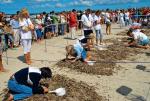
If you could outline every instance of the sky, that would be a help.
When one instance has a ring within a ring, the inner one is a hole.
[[[108,9],[106,8],[115,9],[129,8],[144,7],[150,7],[150,0],[0,0],[0,11],[2,11],[6,13],[12,14],[16,13],[16,11],[20,10],[22,8],[26,8],[28,9],[30,13],[39,13],[44,11],[49,12],[53,10],[56,11],[66,11],[74,9],[80,10],[84,10],[88,8],[95,9]]]

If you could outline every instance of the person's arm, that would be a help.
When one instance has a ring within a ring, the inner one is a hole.
[[[75,48],[75,50],[77,54],[77,55],[74,60],[70,61],[73,62],[74,62],[80,59],[81,57],[82,50],[81,47],[80,48],[79,46]]]
[[[40,85],[39,81],[41,80],[41,75],[37,73],[31,73],[29,74],[30,76],[30,80],[31,80],[33,84],[32,85],[32,90],[33,94],[43,94],[48,92],[48,88],[44,86]]]

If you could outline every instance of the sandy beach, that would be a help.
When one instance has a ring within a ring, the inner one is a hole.
[[[150,59],[148,54],[150,51],[150,49],[148,49],[142,53],[133,56],[128,58],[125,60],[120,60],[123,62],[119,62],[116,64],[120,66],[121,69],[116,71],[113,75],[109,76],[101,75],[95,75],[79,72],[73,69],[57,67],[56,63],[61,60],[65,58],[65,46],[71,44],[75,43],[75,40],[70,40],[66,38],[69,36],[69,32],[67,35],[63,36],[55,37],[51,39],[44,40],[40,43],[33,43],[32,47],[31,56],[33,62],[31,66],[36,67],[48,66],[52,68],[53,74],[57,74],[62,75],[71,79],[75,79],[78,82],[82,81],[89,85],[94,87],[95,88],[98,95],[104,96],[111,101],[150,101],[150,77],[149,79],[150,73]],[[1,72],[0,75],[0,91],[2,92],[3,89],[7,87],[7,82],[11,75],[15,72],[20,69],[28,66],[27,64],[23,63],[23,51],[22,47],[21,47],[11,50],[10,48],[8,51],[3,53],[3,63],[4,67],[9,71],[7,72]],[[120,38],[125,37],[121,35],[116,35],[116,34],[125,30],[129,28],[120,28],[118,24],[113,24],[112,27],[112,35],[106,35],[105,34],[104,39],[110,39],[117,40],[115,39]],[[125,91],[125,92],[130,94],[124,95],[122,95],[120,89],[126,90]],[[145,66],[146,67],[142,70],[141,70],[136,66],[139,65]],[[105,33],[105,25],[103,25],[102,28],[102,32]],[[81,35],[83,31],[78,31],[77,36]],[[8,58],[6,56],[7,54]]]

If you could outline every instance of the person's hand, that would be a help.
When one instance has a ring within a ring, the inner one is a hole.
[[[44,93],[48,93],[49,89],[47,87],[43,86],[42,87],[44,91]]]
[[[125,47],[129,47],[129,44],[125,44]]]
[[[76,60],[75,59],[70,62],[73,63],[76,61]]]

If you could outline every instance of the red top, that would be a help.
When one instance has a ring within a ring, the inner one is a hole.
[[[76,13],[71,12],[69,15],[69,19],[68,17],[69,22],[69,26],[72,27],[76,27],[77,25],[77,17]]]

